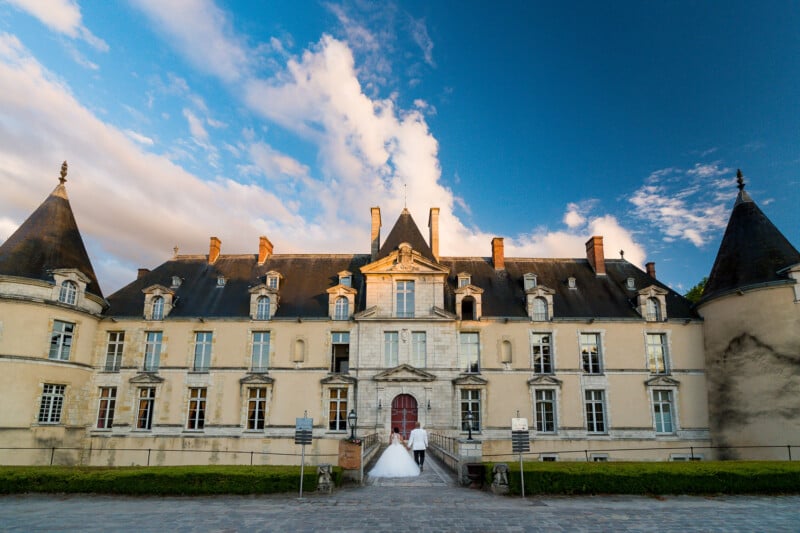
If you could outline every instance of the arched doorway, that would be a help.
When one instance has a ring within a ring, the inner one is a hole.
[[[418,419],[418,411],[417,402],[414,397],[408,394],[401,394],[393,398],[391,412],[391,428],[398,427],[403,438],[407,439],[410,433]]]

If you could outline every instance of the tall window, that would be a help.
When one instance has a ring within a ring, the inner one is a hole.
[[[536,297],[533,302],[533,317],[532,317],[534,321],[547,321],[549,317],[548,316],[548,305],[546,299],[540,297]]]
[[[414,281],[398,281],[396,287],[396,292],[397,304],[396,309],[397,313],[397,317],[406,318],[410,318],[414,317]]]
[[[188,412],[187,429],[194,430],[201,430],[204,428],[206,405],[207,388],[189,388],[190,395],[189,398]]]
[[[602,372],[601,358],[600,341],[599,334],[594,333],[586,334],[582,333],[580,336],[580,345],[583,371],[590,374],[598,374]]]
[[[259,388],[250,388],[248,394],[248,403],[247,430],[263,430],[265,426],[266,404],[267,392],[266,388],[261,387]]]
[[[162,332],[158,331],[151,331],[146,332],[145,353],[143,371],[154,372],[158,371],[160,363],[160,356],[162,345]]]
[[[257,298],[256,320],[270,320],[270,298],[267,296],[261,296]]]
[[[119,331],[117,332],[108,332],[108,338],[106,355],[105,366],[104,370],[108,372],[117,372],[120,370],[124,345],[124,332]]]
[[[256,372],[267,372],[269,368],[270,334],[270,332],[253,332],[253,338],[251,360],[251,371]]]
[[[662,316],[661,312],[660,303],[658,299],[652,297],[647,299],[646,304],[646,321],[660,321]]]
[[[329,430],[344,431],[347,429],[347,388],[330,388],[329,407]]]
[[[153,414],[155,397],[155,388],[153,387],[138,388],[138,399],[136,421],[136,428],[141,429],[150,430],[152,427]]]
[[[469,427],[468,417],[467,414],[471,412],[472,418],[472,431],[479,431],[481,426],[480,421],[480,390],[474,389],[463,389],[461,392],[461,419],[462,431],[467,431]]]
[[[384,332],[384,347],[385,363],[387,367],[396,367],[399,363],[399,336],[398,332]]]
[[[152,300],[152,320],[162,320],[164,317],[164,298],[160,296],[155,296]]]
[[[555,432],[555,391],[551,389],[541,389],[535,391],[535,407],[536,431],[550,433]]]
[[[108,429],[112,428],[115,410],[116,396],[117,387],[100,387],[100,396],[97,420],[97,429]]]
[[[195,346],[193,366],[193,371],[200,372],[208,372],[210,366],[212,346],[212,332],[195,332]]]
[[[59,295],[59,301],[66,304],[70,305],[74,305],[76,303],[77,295],[77,285],[73,282],[68,280],[61,283]]]
[[[342,296],[336,299],[335,303],[334,314],[334,320],[347,320],[349,317],[349,302],[347,298]]]
[[[426,332],[412,332],[412,343],[411,364],[418,368],[422,368],[426,367],[427,340],[426,336]]]
[[[534,373],[541,374],[549,374],[553,372],[552,357],[551,349],[552,345],[551,334],[547,333],[533,333],[531,337],[532,355],[532,366]]]
[[[667,355],[666,334],[652,334],[648,333],[646,336],[648,363],[649,369],[652,374],[663,374],[668,373],[667,360]]]
[[[334,332],[331,334],[332,348],[332,366],[331,371],[335,373],[345,373],[349,372],[349,353],[350,341],[349,332]]]
[[[65,385],[48,384],[44,384],[39,413],[38,422],[42,424],[59,424],[61,420],[61,415],[64,402],[65,392]]]
[[[55,320],[53,324],[53,330],[51,334],[51,339],[49,353],[49,358],[56,360],[69,360],[75,327],[76,324]]]
[[[606,430],[606,425],[604,411],[604,391],[600,390],[585,390],[585,403],[587,427],[587,431],[591,433],[604,433]]]
[[[672,392],[668,390],[653,390],[653,404],[655,425],[657,433],[674,433],[673,417]]]
[[[266,282],[268,288],[277,290],[279,286],[279,276],[274,274],[267,277]]]
[[[464,372],[477,373],[480,371],[479,364],[479,334],[472,332],[462,332],[460,335],[460,347],[461,367]]]

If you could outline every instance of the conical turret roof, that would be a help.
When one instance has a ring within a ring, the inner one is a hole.
[[[788,279],[786,273],[780,271],[791,265],[800,263],[800,254],[761,210],[744,189],[744,183],[740,170],[737,176],[739,183],[739,192],[716,258],[703,293],[702,300],[707,300],[731,291]]]
[[[385,257],[395,250],[404,242],[409,243],[413,249],[424,257],[432,261],[437,262],[430,247],[422,235],[419,229],[408,210],[404,208],[381,248],[378,253],[377,259]]]
[[[66,163],[62,168],[61,181],[44,201],[0,247],[0,274],[49,281],[53,281],[52,271],[58,269],[76,268],[90,279],[86,290],[102,298],[102,293],[72,211],[65,187]]]

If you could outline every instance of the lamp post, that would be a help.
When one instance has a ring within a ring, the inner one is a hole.
[[[473,440],[472,437],[472,425],[474,418],[474,416],[470,409],[468,410],[465,416],[465,420],[467,421],[468,431],[468,439],[466,439],[470,441]]]
[[[355,433],[357,421],[357,415],[354,409],[352,409],[348,415],[347,419],[350,426],[351,432],[350,440],[355,440]]]

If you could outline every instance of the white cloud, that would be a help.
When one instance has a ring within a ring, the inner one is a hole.
[[[83,40],[99,51],[108,51],[109,47],[103,40],[95,36],[83,25],[80,7],[73,0],[5,0],[11,4],[35,17],[42,23],[54,31],[74,39],[79,39]]]
[[[124,130],[124,133],[130,138],[136,142],[142,145],[147,146],[151,146],[155,143],[151,138],[136,132],[132,130]]]
[[[574,203],[570,203],[567,207],[567,211],[564,216],[563,221],[569,228],[574,228],[582,226],[585,222],[586,218],[579,213],[580,208],[578,204]]]
[[[251,146],[249,151],[252,159],[256,167],[268,178],[303,178],[308,176],[309,170],[307,166],[290,157],[275,150],[266,143],[256,143]]]
[[[203,125],[203,121],[198,117],[189,109],[183,109],[183,115],[187,120],[190,132],[194,140],[199,144],[203,146],[207,145],[209,138],[208,134]]]
[[[413,17],[409,17],[409,23],[411,36],[414,41],[420,48],[422,50],[425,63],[435,68],[435,63],[433,59],[433,52],[434,44],[428,33],[427,27],[424,19],[414,19]]]

